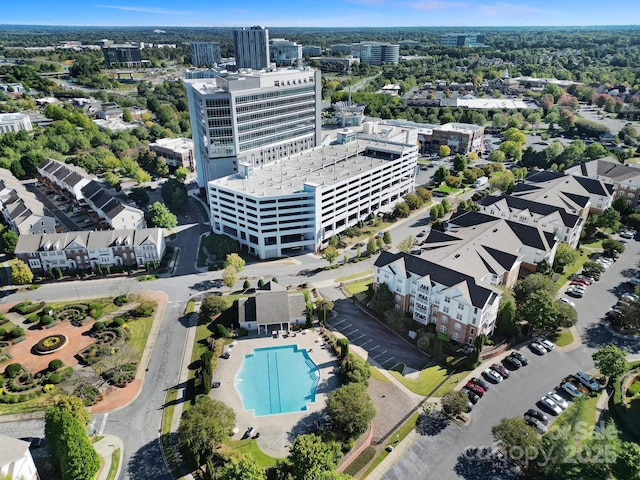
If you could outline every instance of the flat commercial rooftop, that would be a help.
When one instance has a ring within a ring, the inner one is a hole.
[[[347,144],[337,144],[320,147],[259,167],[254,168],[252,176],[246,177],[239,173],[209,182],[218,186],[231,189],[258,196],[268,196],[292,194],[302,190],[304,183],[329,186],[351,177],[357,176],[376,167],[386,164],[389,160],[369,152],[382,152],[392,154],[396,159],[412,146],[385,142],[357,140]]]

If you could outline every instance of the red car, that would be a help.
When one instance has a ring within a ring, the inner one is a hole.
[[[578,279],[571,281],[570,285],[579,285],[587,287],[591,285],[590,284],[588,281],[579,279]]]
[[[498,364],[492,364],[490,368],[497,372],[498,373],[505,379],[509,378],[510,374],[508,370],[503,366]]]
[[[483,388],[470,381],[464,386],[468,389],[472,391],[481,397],[483,396],[485,392]]]

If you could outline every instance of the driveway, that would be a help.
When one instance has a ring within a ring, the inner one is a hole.
[[[385,325],[364,312],[349,300],[343,298],[341,292],[339,298],[335,293],[340,291],[334,288],[321,289],[322,298],[331,299],[334,303],[335,316],[329,321],[330,327],[338,331],[347,337],[350,343],[359,347],[366,351],[368,355],[367,360],[373,364],[387,370],[400,363],[414,370],[421,370],[430,360],[427,355],[399,336]]]

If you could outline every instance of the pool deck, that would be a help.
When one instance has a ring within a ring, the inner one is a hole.
[[[231,354],[229,359],[219,359],[212,380],[222,383],[220,387],[211,390],[210,396],[223,402],[234,409],[236,416],[236,425],[239,430],[233,437],[234,441],[241,439],[249,427],[253,427],[260,435],[257,441],[259,448],[266,454],[280,459],[288,456],[288,449],[296,435],[313,431],[315,421],[321,418],[327,395],[341,384],[337,372],[339,361],[329,347],[323,349],[323,341],[317,329],[299,331],[293,336],[274,338],[270,335],[242,337],[231,347],[226,350]],[[296,345],[302,349],[307,349],[310,357],[319,368],[320,378],[317,389],[315,402],[307,404],[307,411],[255,417],[252,411],[245,411],[234,382],[235,376],[240,369],[245,355],[251,353],[254,348],[279,346]]]

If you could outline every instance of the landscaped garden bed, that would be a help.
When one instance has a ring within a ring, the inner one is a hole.
[[[59,350],[65,346],[68,342],[68,338],[64,335],[50,335],[40,340],[34,347],[36,352],[40,354],[50,354],[55,352]]]

